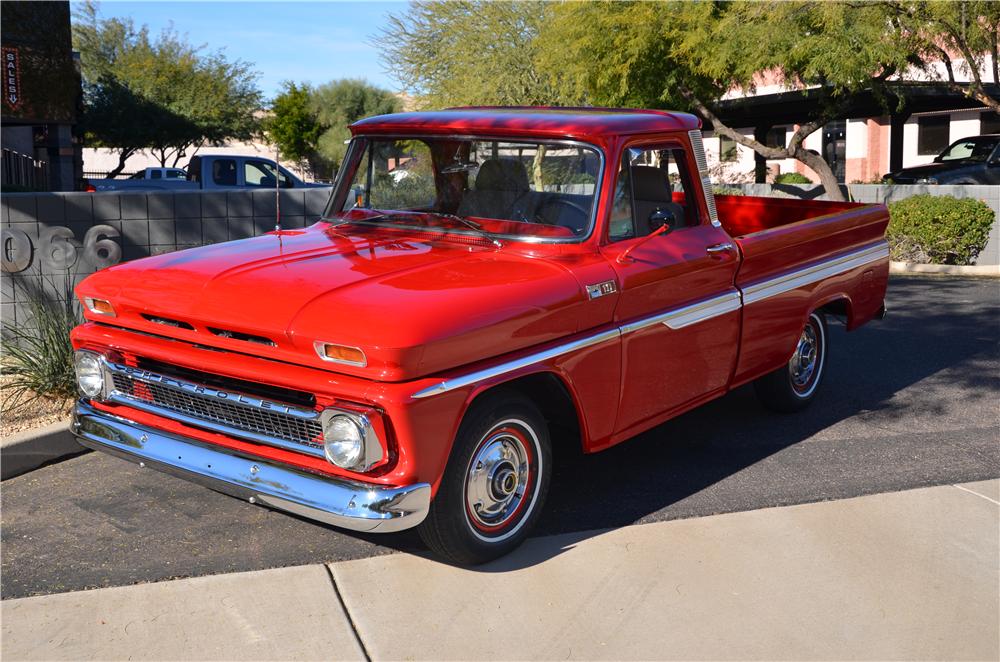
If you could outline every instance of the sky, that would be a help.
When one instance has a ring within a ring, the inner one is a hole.
[[[274,98],[284,80],[317,84],[340,78],[362,78],[381,87],[396,91],[400,86],[382,71],[378,50],[368,42],[385,25],[387,13],[399,13],[406,9],[407,2],[150,2],[105,0],[99,3],[99,15],[103,17],[131,18],[137,26],[148,25],[152,36],[171,25],[192,44],[205,45],[208,51],[222,49],[229,60],[240,59],[252,63],[260,74],[259,85],[266,99]]]

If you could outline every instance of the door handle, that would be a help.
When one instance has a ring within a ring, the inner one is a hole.
[[[718,255],[729,252],[734,249],[734,245],[730,242],[726,242],[717,244],[707,247],[706,251],[710,255]]]

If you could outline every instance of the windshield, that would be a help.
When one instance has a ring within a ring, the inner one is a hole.
[[[1000,139],[996,137],[974,137],[957,141],[947,148],[942,154],[937,157],[937,161],[948,161],[965,160],[977,162],[985,162],[993,151]]]
[[[440,231],[444,227],[451,231],[515,239],[531,238],[563,241],[583,238],[591,232],[602,157],[594,147],[574,144],[445,137],[404,139],[356,138],[334,204],[330,217]]]

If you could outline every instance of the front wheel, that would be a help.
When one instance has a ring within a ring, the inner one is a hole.
[[[813,311],[810,315],[798,341],[794,352],[788,364],[754,381],[755,391],[759,399],[766,407],[779,412],[795,412],[804,409],[812,400],[821,382],[827,351],[827,339],[825,319],[821,313]]]
[[[487,396],[473,405],[462,422],[441,484],[426,518],[418,528],[419,535],[432,551],[457,564],[468,565],[483,563],[507,554],[523,542],[539,515],[547,492],[551,473],[551,445],[545,419],[533,403],[519,394],[507,391]]]

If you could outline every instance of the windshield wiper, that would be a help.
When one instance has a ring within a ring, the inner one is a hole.
[[[495,247],[502,248],[503,244],[494,234],[482,228],[482,226],[467,218],[454,214],[443,212],[428,212],[434,215],[457,221],[472,229],[491,241]]]
[[[494,234],[482,228],[479,224],[459,215],[444,212],[430,211],[424,213],[457,221],[478,233],[482,236],[490,241],[496,248],[502,248],[503,244]],[[407,214],[392,212],[386,212],[374,209],[370,210],[378,213],[374,215],[366,218],[358,219],[344,219],[334,224],[334,227],[353,222],[368,222],[396,218],[402,218],[409,219],[413,217]]]

